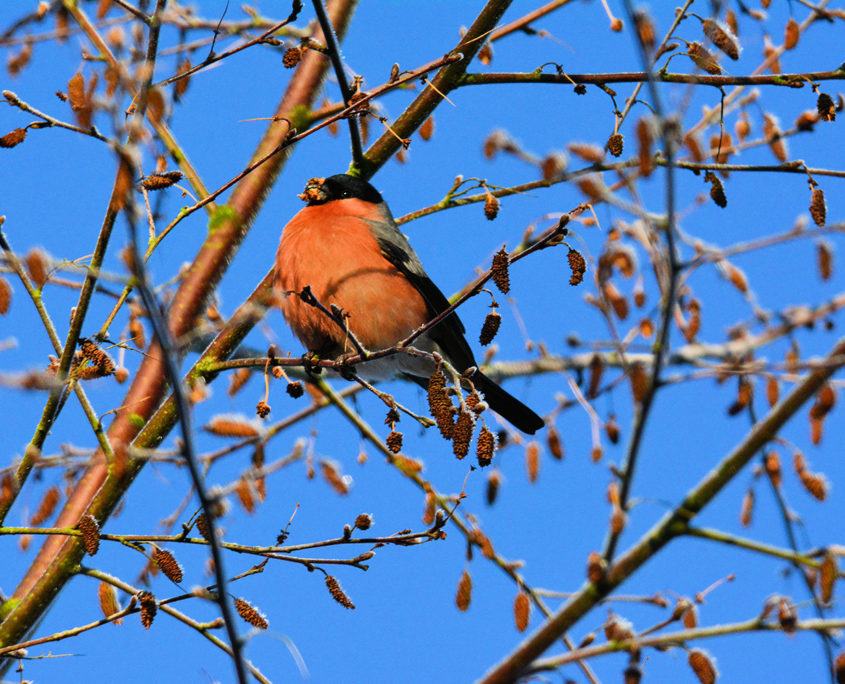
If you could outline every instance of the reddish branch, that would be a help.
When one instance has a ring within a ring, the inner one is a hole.
[[[109,440],[122,455],[109,464],[101,451],[94,457],[91,465],[70,497],[57,522],[58,526],[74,526],[84,513],[91,513],[101,522],[105,521],[144,463],[129,462],[125,449],[139,433],[139,426],[147,422],[164,397],[167,389],[160,349],[154,344],[148,352],[109,432]],[[188,333],[226,269],[288,156],[281,153],[243,179],[235,189],[226,208],[213,217],[209,233],[173,300],[168,319],[168,326],[172,337],[179,339]],[[34,625],[63,585],[74,573],[84,552],[76,539],[50,538],[46,541],[12,597],[19,602],[3,622],[0,637],[4,643],[16,643]],[[281,118],[291,119],[296,108],[312,106],[328,68],[328,59],[316,52],[309,52],[298,67],[276,112],[279,121],[272,122],[252,158],[261,158],[280,145],[288,131],[288,125]],[[355,3],[351,0],[337,0],[329,6],[329,12],[339,36],[345,33]],[[151,436],[151,443],[158,444],[167,433],[166,429]]]

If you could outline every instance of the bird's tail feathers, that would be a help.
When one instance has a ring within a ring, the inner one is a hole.
[[[506,391],[493,381],[478,370],[471,378],[474,385],[484,396],[488,405],[517,428],[525,433],[533,434],[544,426],[544,420],[531,409]]]

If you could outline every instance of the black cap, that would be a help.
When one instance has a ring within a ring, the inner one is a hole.
[[[304,191],[299,197],[311,205],[317,205],[337,200],[350,199],[358,199],[376,204],[381,203],[383,199],[378,191],[365,180],[346,174],[340,174],[325,178],[313,178],[309,180]]]

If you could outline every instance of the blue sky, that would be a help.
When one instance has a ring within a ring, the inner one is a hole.
[[[417,547],[380,548],[367,573],[348,567],[329,567],[356,604],[356,611],[344,611],[326,592],[321,574],[279,561],[231,588],[267,614],[271,629],[250,639],[245,653],[273,682],[302,679],[287,644],[294,644],[315,682],[473,681],[523,640],[513,625],[514,582],[476,551],[468,563],[465,538],[449,526],[446,540]],[[406,453],[425,462],[425,477],[444,493],[467,492],[459,510],[475,517],[504,558],[525,563],[521,571],[531,587],[574,592],[584,581],[587,554],[601,548],[610,511],[604,494],[631,436],[630,388],[624,383],[592,403],[602,420],[614,413],[623,433],[618,446],[603,438],[604,458],[591,463],[590,419],[578,404],[555,417],[567,454],[562,462],[550,458],[543,433],[539,481],[527,482],[523,443],[499,452],[495,465],[504,480],[496,505],[485,504],[486,475],[453,458],[449,444],[403,419]],[[440,201],[458,173],[504,187],[537,179],[538,169],[509,155],[484,159],[482,142],[494,129],[503,130],[540,158],[578,141],[603,145],[615,123],[609,98],[595,87],[579,98],[568,85],[505,85],[459,89],[435,112],[435,135],[427,142],[414,135],[406,164],[391,161],[372,179],[397,217]],[[422,530],[423,493],[394,470],[336,411],[326,410],[283,432],[267,445],[267,461],[283,457],[302,439],[315,458],[335,460],[355,481],[348,496],[339,497],[301,461],[269,477],[267,501],[250,516],[234,501],[222,523],[227,541],[269,545],[299,504],[288,542],[301,543],[334,537],[362,511],[374,515],[373,535]],[[105,144],[64,130],[34,130],[18,148],[0,151],[0,215],[7,216],[3,229],[18,254],[38,245],[57,258],[77,259],[91,253],[111,187],[115,159]],[[737,385],[708,378],[675,383],[659,392],[643,444],[622,551],[632,543],[748,433],[749,415],[727,416]],[[267,123],[251,120],[271,115],[290,76],[276,51],[253,47],[195,76],[170,125],[208,187],[216,188],[243,169]],[[29,652],[75,655],[27,662],[23,677],[39,681],[76,681],[95,672],[126,681],[233,681],[228,659],[191,630],[160,614],[149,631],[135,617]],[[773,593],[794,597],[802,617],[814,617],[802,583],[785,563],[694,539],[676,540],[618,591],[627,596],[691,596],[732,572],[736,580],[715,590],[698,609],[701,626],[748,620]],[[572,288],[563,247],[540,252],[512,267],[510,296],[497,296],[503,320],[497,360],[536,359],[540,342],[554,355],[581,353],[610,338],[605,320],[583,297],[595,289],[592,266],[583,286]],[[443,212],[402,226],[433,280],[449,295],[471,280],[503,244],[515,247],[528,225],[549,226],[548,216],[572,209],[585,198],[572,183],[504,199],[498,219],[487,222],[479,204]],[[724,211],[710,202],[701,176],[677,172],[682,258],[692,257],[694,241],[725,247],[789,230],[807,211],[809,192],[804,176],[734,172],[724,181],[729,204]],[[347,65],[370,88],[385,81],[394,62],[409,70],[449,51],[483,4],[482,2],[367,2],[359,6],[342,49]],[[471,71],[530,71],[547,62],[560,63],[569,74],[641,70],[631,32],[612,33],[599,2],[574,2],[533,25],[547,36],[515,34],[495,43],[492,65],[473,64]],[[218,289],[220,312],[229,316],[270,266],[282,226],[302,205],[296,197],[308,178],[344,172],[350,159],[344,128],[336,138],[322,132],[299,143]],[[845,430],[835,408],[819,447],[810,445],[806,406],[781,433],[785,499],[804,523],[797,536],[802,549],[842,542],[845,509],[836,489],[844,476],[840,456]],[[819,639],[815,635],[770,633],[714,639],[700,644],[717,658],[724,681],[821,681],[826,673]],[[747,274],[760,308],[777,313],[801,305],[817,306],[843,292],[840,274],[823,283],[816,273],[814,239],[798,239],[731,258]],[[785,547],[784,528],[769,484],[746,468],[703,513],[697,523]],[[65,44],[37,43],[31,64],[19,76],[0,75],[0,84],[37,108],[69,121],[70,109],[53,96],[80,67],[88,77],[96,67],[79,59],[83,38],[73,35]],[[185,470],[161,463],[145,469],[104,531],[154,534],[180,504],[190,484]],[[0,375],[45,366],[51,346],[22,287],[7,273],[15,292],[9,315],[0,318],[0,340],[16,343],[0,352]],[[694,271],[686,282],[702,305],[701,342],[722,344],[730,325],[754,320],[751,305],[709,265]],[[22,455],[47,395],[0,387],[5,447],[0,468]],[[765,30],[778,42],[791,8],[800,22],[808,12],[800,3],[774,3],[764,24],[741,16],[743,55],[725,66],[732,75],[750,74],[760,63]],[[81,576],[69,583],[37,630],[41,636],[99,618],[96,581]],[[206,216],[197,211],[166,240],[148,264],[155,283],[169,281],[192,258],[206,231]],[[836,69],[842,22],[819,22],[782,61],[784,72]],[[789,139],[790,157],[813,167],[839,169],[845,138],[839,121]],[[816,101],[810,89],[761,87],[759,102],[747,108],[757,135],[763,111],[777,114],[784,129]],[[566,373],[510,380],[506,388],[544,415],[573,396]],[[233,399],[219,380],[194,412],[197,426],[222,412],[249,415],[265,390],[256,377]],[[614,602],[596,608],[571,631],[574,642],[603,625],[609,606],[642,630],[668,617],[667,610],[640,603]],[[682,110],[686,127],[719,102],[717,89],[662,86],[663,107]],[[634,221],[624,210],[596,206],[600,226],[575,226],[571,245],[596,260],[615,221]],[[71,400],[47,441],[45,453],[56,454],[64,443],[89,448],[94,442],[78,406]],[[694,681],[682,650],[644,652],[645,681]],[[0,590],[9,595],[34,555],[38,539],[23,553],[14,537],[0,535]],[[134,583],[144,559],[126,547],[106,543],[88,564]],[[822,505],[809,497],[790,468],[795,448],[832,482],[832,496]],[[59,472],[49,469],[28,484],[6,524],[24,524],[49,485],[62,484]],[[274,311],[248,338],[260,350],[272,342],[296,356],[303,350]],[[833,314],[833,328],[795,331],[803,359],[825,354],[840,336],[842,316]],[[646,252],[637,250],[648,302],[617,325],[622,337],[644,317],[655,317],[658,295]],[[183,588],[207,584],[205,548],[169,546],[187,570]],[[43,298],[62,337],[76,292],[48,285]],[[209,469],[207,485],[227,485],[249,466],[249,452],[239,452]],[[106,378],[85,387],[100,414],[118,405],[125,389]],[[665,173],[659,169],[636,190],[650,212],[665,211]],[[460,309],[473,349],[489,301],[482,295]],[[828,225],[842,220],[842,178],[818,177],[828,201]],[[414,411],[426,413],[425,395],[414,386],[394,381],[381,386]],[[590,662],[602,682],[620,681],[626,658],[613,654]],[[305,408],[273,383],[270,423]],[[360,394],[356,408],[385,437],[383,404]],[[472,604],[465,614],[454,608],[457,581],[466,568],[474,578]],[[738,525],[740,500],[752,481],[758,498],[751,528]],[[400,90],[382,99],[383,115],[394,119],[415,94]],[[635,154],[634,127],[648,109],[638,105],[621,128],[627,142],[623,159]],[[96,333],[112,302],[103,296],[95,299],[83,334]],[[31,122],[32,116],[0,106],[0,134]],[[124,275],[118,252],[127,240],[120,221],[105,269]],[[162,224],[190,201],[172,190],[161,200]],[[782,339],[758,351],[757,359],[782,362],[790,341]],[[774,164],[767,146],[745,150],[736,163]],[[216,607],[192,600],[179,606],[197,619],[214,619]],[[3,28],[35,3],[13,1],[0,8]],[[159,599],[183,592],[159,575],[150,587]],[[250,568],[251,558],[228,554],[225,568],[230,576]],[[197,444],[202,453],[220,448],[227,440],[200,432]],[[671,21],[669,5],[653,3],[660,37]],[[253,2],[260,13],[282,17],[287,3]],[[689,18],[675,35],[701,41],[697,20]],[[519,18],[539,3],[515,1],[503,21]],[[173,73],[174,57],[160,59],[156,78]],[[217,17],[224,3],[195,2],[210,17]],[[764,385],[757,381],[755,408],[765,414]],[[630,296],[635,280],[615,276],[614,283]],[[177,32],[163,30],[161,48],[177,45]],[[691,61],[678,56],[670,68],[691,73]],[[842,234],[833,232],[823,238],[842,253]],[[582,672],[568,665],[562,677],[585,682]],[[633,85],[614,85],[621,106]],[[155,146],[146,147],[145,168],[152,169]],[[329,81],[325,96],[335,101],[337,85]],[[125,365],[135,369],[139,355],[128,353]],[[569,154],[569,170],[587,165]],[[666,375],[689,374],[691,367],[675,367]],[[577,335],[585,347],[569,347],[568,337]],[[345,558],[345,548],[318,553]],[[94,123],[111,133],[105,114]],[[685,342],[674,328],[672,348]],[[243,16],[233,3],[228,18]],[[693,5],[704,16],[710,3]],[[540,623],[536,609],[528,633]]]

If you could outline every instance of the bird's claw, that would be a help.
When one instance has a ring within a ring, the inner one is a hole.
[[[357,352],[350,352],[341,353],[333,362],[333,368],[345,379],[350,380],[355,373],[355,367],[349,364],[349,359],[358,356]]]
[[[319,375],[323,369],[318,365],[317,365],[320,360],[318,353],[313,351],[309,351],[302,355],[302,358],[304,370],[307,374]]]

